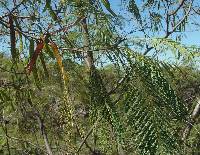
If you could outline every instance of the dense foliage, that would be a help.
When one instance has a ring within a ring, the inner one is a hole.
[[[13,1],[0,1],[0,24],[1,28],[0,37],[1,41],[0,56],[0,119],[1,123],[0,134],[0,154],[47,154],[51,155],[58,154],[91,154],[95,155],[108,154],[118,155],[133,154],[198,154],[200,146],[199,122],[200,102],[198,98],[200,86],[200,73],[198,69],[199,51],[198,46],[191,46],[182,44],[183,33],[190,27],[198,29],[199,2],[194,0],[167,1],[147,0],[138,1],[130,0],[121,0],[121,12],[113,7],[111,0],[58,0],[54,1],[48,0],[44,1],[38,0],[13,0]],[[173,57],[171,62],[166,57]]]

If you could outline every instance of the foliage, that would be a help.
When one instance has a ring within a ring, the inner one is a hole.
[[[187,66],[200,65],[195,61],[199,60],[198,47],[184,45],[179,41],[168,37],[178,31],[183,33],[190,24],[189,16],[193,13],[196,3],[186,1],[180,4],[176,2],[150,0],[141,2],[131,0],[123,1],[128,12],[134,15],[134,22],[137,21],[137,26],[133,24],[130,34],[125,27],[123,33],[120,28],[124,25],[118,21],[126,21],[126,17],[119,16],[109,0],[63,0],[57,1],[24,0],[10,2],[2,1],[0,6],[2,10],[0,17],[0,23],[2,30],[1,36],[5,41],[2,45],[10,46],[10,53],[6,48],[2,48],[5,53],[1,52],[0,63],[0,114],[1,118],[0,141],[0,151],[4,154],[133,154],[184,154],[192,152],[192,148],[198,149],[199,133],[193,130],[188,141],[181,138],[184,128],[195,105],[195,101],[198,96],[199,87],[198,83],[199,71]],[[173,64],[159,58],[159,54],[171,51],[175,55]],[[188,102],[186,93],[189,86],[195,89],[194,97]],[[133,30],[144,33],[144,38],[132,34]],[[185,80],[187,74],[192,76]],[[199,128],[199,124],[195,124],[195,128]],[[159,35],[166,32],[163,37]],[[177,38],[182,37],[178,33]]]

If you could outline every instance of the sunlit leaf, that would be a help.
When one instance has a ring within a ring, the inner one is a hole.
[[[129,12],[133,13],[134,17],[141,23],[141,17],[139,9],[135,1],[136,0],[130,0],[129,3],[129,4],[128,8]]]
[[[50,43],[50,44],[53,50],[54,55],[57,61],[58,65],[60,69],[60,71],[62,75],[63,80],[66,81],[68,80],[68,78],[65,73],[64,68],[62,61],[62,57],[60,55],[58,51],[58,49],[57,45],[53,42]]]

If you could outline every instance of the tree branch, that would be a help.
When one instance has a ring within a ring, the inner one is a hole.
[[[165,39],[169,37],[177,28],[178,27],[182,24],[189,14],[191,10],[192,6],[194,0],[192,0],[190,4],[187,12],[184,16],[174,27],[171,31],[167,31],[166,35],[163,37]],[[148,47],[144,53],[144,55],[148,54],[154,47],[149,47],[149,49]]]
[[[26,0],[22,0],[19,4],[14,7],[11,11],[7,11],[9,12],[5,14],[6,15],[0,16],[0,19],[8,16],[11,14],[23,4]]]
[[[175,10],[168,15],[172,16],[170,15],[175,15],[183,5],[185,1],[186,0],[181,0],[179,5],[176,10]]]
[[[48,138],[46,133],[45,128],[43,121],[39,115],[37,114],[36,113],[36,117],[38,121],[40,127],[41,133],[43,137],[45,144],[46,149],[48,153],[48,155],[53,155],[50,145],[48,141]]]
[[[191,130],[192,130],[192,128],[196,121],[196,119],[200,114],[200,100],[198,97],[197,102],[197,103],[191,115],[191,118],[189,122],[188,122],[186,127],[185,128],[184,133],[183,131],[183,136],[182,140],[186,140],[189,135]]]
[[[182,24],[189,14],[191,10],[193,2],[193,0],[192,0],[189,6],[188,10],[182,19],[174,26],[172,30],[165,34],[167,35],[163,38],[166,38],[171,34]]]
[[[75,125],[78,133],[81,138],[84,138],[81,133],[77,123]],[[85,140],[85,143],[86,147],[91,151],[89,152],[93,152],[93,149],[91,148],[87,142],[87,140]]]
[[[34,36],[32,36],[28,34],[27,34],[16,27],[14,25],[14,30],[21,34],[26,38],[32,38],[36,40],[40,39],[39,38]],[[1,23],[4,27],[9,28],[10,28],[9,24],[0,17],[0,25]]]
[[[29,95],[28,102],[31,107],[32,108],[33,108],[35,115],[36,118],[38,122],[40,128],[41,134],[43,137],[45,145],[48,155],[53,155],[53,154],[52,150],[48,141],[48,137],[46,132],[43,119],[42,119],[40,114],[36,108],[34,108],[32,101],[30,96]]]
[[[102,118],[98,117],[96,121],[90,129],[85,137],[81,143],[77,151],[77,154],[79,152],[86,141],[93,131],[93,130],[101,119],[103,118],[101,117]]]

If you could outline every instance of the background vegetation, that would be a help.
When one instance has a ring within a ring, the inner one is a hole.
[[[0,133],[0,154],[16,155],[29,154],[39,155],[46,154],[50,155],[79,154],[107,155],[158,154],[199,154],[200,143],[199,122],[200,104],[199,95],[200,83],[199,58],[199,49],[197,45],[183,44],[182,40],[187,31],[192,30],[199,31],[199,8],[200,2],[196,0],[143,0],[139,1],[131,0],[122,0],[119,8],[113,7],[114,1],[104,0],[15,0],[11,1],[5,0],[0,2],[0,37],[1,41],[0,54],[0,120],[1,124]]]

